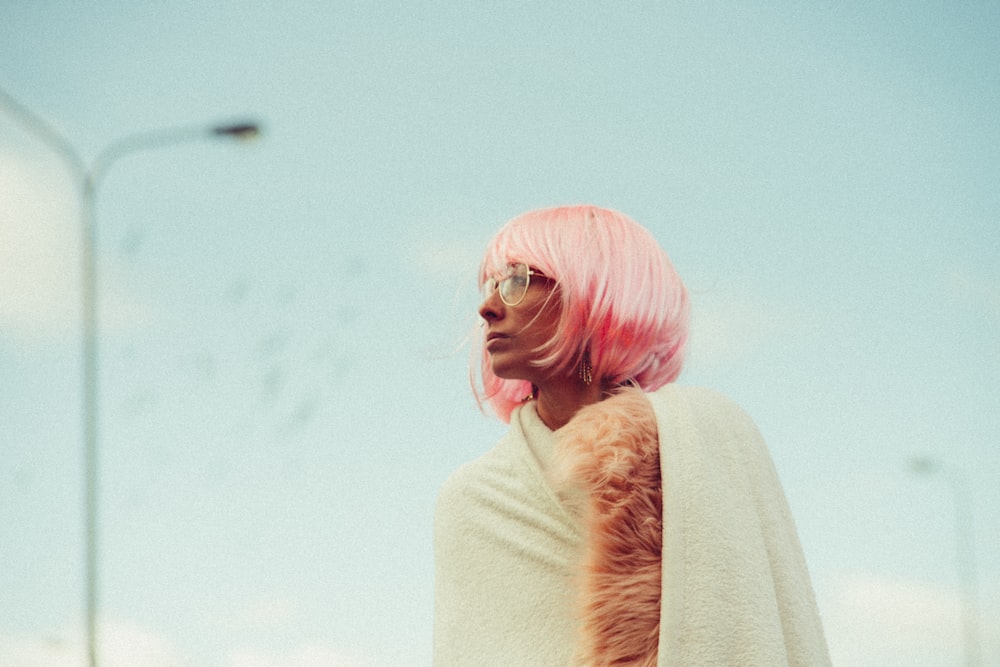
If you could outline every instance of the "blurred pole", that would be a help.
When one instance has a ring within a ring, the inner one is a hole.
[[[945,479],[952,491],[954,502],[956,541],[956,562],[961,589],[963,649],[964,662],[967,667],[979,667],[982,663],[978,626],[977,593],[978,588],[974,549],[972,501],[968,479],[961,470],[952,466],[945,466],[930,458],[921,457],[911,460],[911,470],[916,473],[928,475],[939,474]]]
[[[40,117],[0,89],[0,101],[27,129],[54,149],[65,162],[80,187],[81,207],[83,346],[83,412],[85,511],[85,609],[88,664],[92,667],[98,666],[97,644],[98,574],[98,387],[98,276],[96,256],[97,236],[96,203],[99,183],[106,172],[120,158],[134,153],[168,147],[192,141],[217,138],[248,140],[258,136],[261,129],[253,122],[204,126],[170,128],[130,134],[110,144],[101,151],[89,167],[69,141]]]

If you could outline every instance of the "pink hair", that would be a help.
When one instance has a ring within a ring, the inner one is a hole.
[[[684,347],[688,336],[689,304],[686,289],[664,251],[648,231],[623,213],[590,205],[583,205],[534,210],[512,219],[501,228],[487,248],[480,268],[479,284],[500,273],[508,263],[524,262],[555,281],[562,311],[556,333],[539,351],[538,365],[555,373],[569,373],[589,354],[595,377],[610,385],[633,383],[650,392],[677,378],[682,368]],[[508,422],[512,411],[533,390],[527,381],[502,379],[493,375],[489,355],[483,348],[483,329],[478,334],[482,388],[478,388],[473,377],[473,390],[479,402],[487,401],[501,420]]]

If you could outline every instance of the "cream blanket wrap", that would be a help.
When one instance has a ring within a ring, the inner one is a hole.
[[[752,420],[738,407],[712,391],[669,385],[648,396],[655,410],[660,437],[660,458],[663,487],[663,556],[660,637],[660,665],[699,665],[822,666],[830,663],[811,584],[787,502],[765,444]]]
[[[550,464],[555,438],[538,417],[532,404],[526,404],[513,412],[509,431],[491,451],[456,470],[443,486],[438,499],[435,524],[435,596],[434,665],[441,667],[557,667],[570,664],[577,632],[573,616],[573,569],[583,541],[577,522],[569,516],[545,480],[543,470]]]
[[[829,665],[829,661],[806,567],[785,499],[764,443],[749,417],[733,403],[710,391],[670,385],[647,396],[654,409],[659,432],[664,520],[659,665]],[[577,566],[584,540],[581,524],[546,481],[546,469],[550,466],[556,436],[539,421],[531,403],[515,411],[508,434],[490,452],[457,470],[443,486],[438,502],[435,533],[436,564],[434,662],[437,667],[556,667],[572,664],[577,642]]]

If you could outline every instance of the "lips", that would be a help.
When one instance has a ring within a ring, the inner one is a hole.
[[[485,343],[487,347],[496,341],[501,340],[508,339],[510,336],[496,332],[492,332],[487,334]]]

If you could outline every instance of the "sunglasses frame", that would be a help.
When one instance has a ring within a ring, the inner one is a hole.
[[[505,275],[502,279],[492,278],[487,279],[483,285],[484,298],[488,298],[494,291],[498,291],[502,302],[506,305],[511,307],[519,305],[525,298],[531,282],[531,276],[535,275],[540,277],[544,277],[543,273],[533,270],[525,261],[513,264],[509,264]],[[524,267],[525,271],[524,275],[525,281],[523,291],[518,299],[510,301],[504,296],[503,284],[517,277],[519,267]]]

